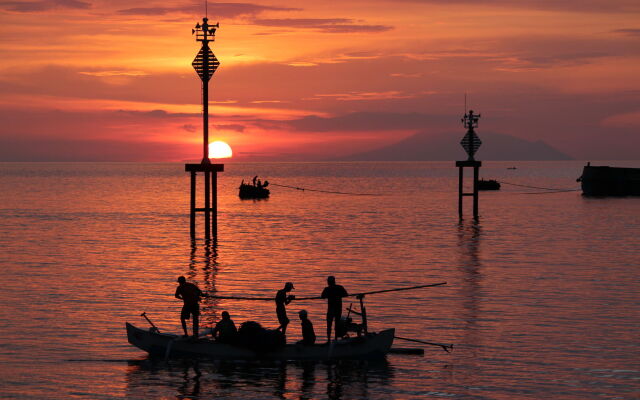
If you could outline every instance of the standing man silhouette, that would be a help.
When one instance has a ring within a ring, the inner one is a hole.
[[[328,286],[322,291],[321,298],[327,298],[327,338],[329,342],[331,339],[331,335],[332,321],[335,320],[335,338],[338,339],[341,331],[342,298],[348,296],[348,294],[344,287],[335,283],[335,277],[330,275],[327,279]]]
[[[193,316],[193,336],[198,339],[200,309],[199,305],[200,299],[203,294],[202,292],[195,284],[187,282],[185,276],[180,276],[177,281],[178,281],[179,285],[176,290],[175,295],[176,298],[183,300],[184,304],[180,316],[182,327],[184,331],[184,336],[188,337],[186,322],[186,320]]]
[[[290,321],[287,316],[286,311],[286,307],[291,301],[295,299],[294,295],[287,296],[287,293],[294,289],[294,286],[292,282],[286,282],[286,283],[283,289],[277,291],[275,298],[276,308],[276,312],[280,325],[277,329],[282,331],[283,335],[286,335],[287,324],[288,325]]]

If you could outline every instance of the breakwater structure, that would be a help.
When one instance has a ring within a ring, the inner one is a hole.
[[[459,216],[462,220],[463,214],[463,197],[468,196],[473,196],[473,217],[478,220],[479,194],[479,170],[482,164],[481,161],[475,160],[474,156],[482,142],[474,131],[478,126],[478,121],[481,115],[479,114],[474,114],[473,109],[463,115],[462,122],[467,131],[460,143],[468,155],[468,159],[463,161],[456,161],[456,165],[459,169],[458,202],[458,210]],[[464,192],[464,168],[473,168],[473,177],[472,192]]]
[[[200,163],[185,164],[185,171],[190,172],[190,234],[193,239],[196,234],[196,212],[204,212],[204,233],[206,238],[217,235],[217,174],[224,171],[224,164],[212,164],[209,157],[209,117],[208,104],[209,100],[208,85],[209,81],[220,64],[208,45],[215,40],[215,34],[219,24],[209,24],[208,18],[204,17],[201,24],[197,23],[191,34],[195,35],[196,41],[201,42],[201,47],[192,64],[202,82],[203,142],[203,157]],[[201,172],[204,178],[204,207],[196,207],[196,189],[197,175]]]

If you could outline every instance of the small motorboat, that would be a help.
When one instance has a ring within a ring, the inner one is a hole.
[[[239,188],[239,197],[242,199],[264,199],[269,197],[270,193],[269,189],[267,189],[269,182],[265,180],[263,184],[256,176],[252,179],[252,183],[245,183],[243,179]]]
[[[488,180],[480,179],[478,182],[478,190],[500,190],[501,185],[500,184],[497,180]]]
[[[145,329],[138,328],[127,322],[126,326],[128,342],[151,355],[161,356],[167,358],[201,358],[235,360],[318,360],[341,359],[366,359],[383,358],[390,350],[394,339],[395,329],[389,329],[376,333],[368,333],[359,337],[351,337],[333,341],[328,344],[305,345],[287,344],[266,352],[257,352],[247,348],[224,343],[220,343],[208,338],[192,339],[173,334],[159,333],[155,328]]]

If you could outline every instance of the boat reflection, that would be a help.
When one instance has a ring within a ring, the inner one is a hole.
[[[297,362],[249,362],[186,360],[171,360],[167,362],[160,359],[147,358],[143,360],[129,362],[126,374],[126,398],[174,397],[179,399],[192,398],[255,398],[256,393],[262,393],[261,398],[294,398],[305,399],[326,398],[330,399],[367,398],[371,397],[370,388],[380,388],[391,384],[393,377],[393,367],[385,360],[373,361]]]

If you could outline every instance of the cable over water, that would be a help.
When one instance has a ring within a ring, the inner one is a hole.
[[[548,191],[542,192],[513,192],[513,194],[533,195],[546,194],[564,193],[567,192],[574,192],[581,191],[581,189],[569,189],[565,190]]]
[[[515,183],[501,181],[497,181],[502,184],[507,185],[522,187],[532,189],[551,190],[555,191],[568,192],[580,190],[582,189],[569,189],[549,188],[537,186],[523,185],[522,185]]]
[[[536,189],[545,190],[547,192],[528,192],[512,193],[515,194],[544,194],[557,193],[568,192],[579,191],[582,189],[569,189],[551,188],[526,185],[511,183],[510,182],[498,181],[500,184],[504,184],[513,186]]]
[[[325,193],[336,194],[348,195],[361,196],[380,196],[380,194],[362,193],[347,192],[335,191],[331,191],[316,189],[305,188],[287,185],[283,185],[270,182],[270,185],[294,189],[304,191],[308,191]]]
[[[419,289],[423,288],[440,286],[448,284],[447,282],[440,282],[440,283],[421,285],[409,287],[386,289],[374,291],[354,293],[349,294],[347,297],[355,297],[368,295],[373,294]],[[220,299],[246,300],[259,301],[274,301],[275,297],[255,297],[233,296],[219,296],[215,295],[205,294],[206,297]],[[319,300],[323,298],[320,296],[315,296],[311,297],[297,297],[293,300],[301,301],[299,300]]]

